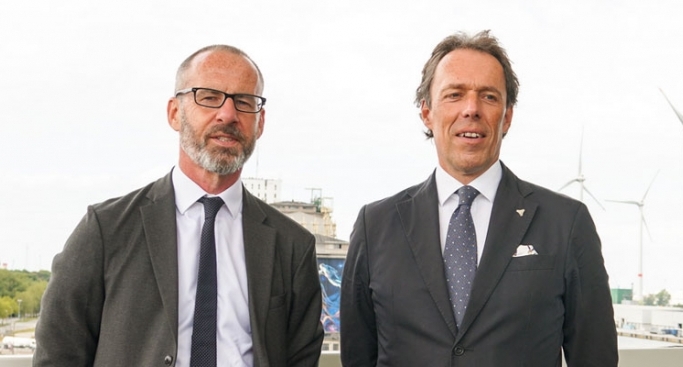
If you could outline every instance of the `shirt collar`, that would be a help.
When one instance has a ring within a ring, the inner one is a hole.
[[[502,177],[502,167],[499,160],[481,175],[468,185],[473,187],[479,191],[479,196],[493,202],[500,181]],[[446,201],[459,189],[464,185],[450,175],[438,164],[435,171],[435,177],[439,204],[443,206]]]
[[[242,208],[242,193],[243,187],[240,178],[227,189],[217,195],[212,195],[208,194],[198,185],[193,181],[178,167],[174,167],[172,174],[172,180],[175,193],[175,203],[178,211],[182,215],[203,196],[218,196],[222,198],[225,203],[229,213],[233,217],[240,213]]]

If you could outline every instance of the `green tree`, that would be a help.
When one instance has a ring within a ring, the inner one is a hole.
[[[644,296],[641,302],[643,305],[647,305],[651,306],[655,305],[656,300],[654,294],[650,294],[645,296]]]
[[[38,280],[42,280],[46,282],[48,282],[50,278],[51,274],[49,271],[45,270],[40,270],[40,271],[33,273],[37,281]]]
[[[47,286],[47,281],[42,280],[38,280],[30,284],[28,288],[24,291],[17,294],[15,299],[22,299],[21,309],[22,315],[35,315],[39,313],[40,309],[40,303],[44,292]]]
[[[19,300],[21,300],[21,315],[34,315],[40,312],[40,303],[48,282],[50,275],[49,271],[29,272],[25,270],[20,271],[12,270],[0,269],[0,299],[4,299],[0,306],[0,314],[0,318],[13,316],[17,316],[19,309]],[[12,303],[10,314],[5,317],[4,312],[9,309],[8,300]]]
[[[668,306],[671,299],[671,295],[665,289],[655,294],[650,294],[643,297],[641,304],[645,305],[656,306]]]
[[[17,292],[23,291],[27,288],[31,281],[28,275],[28,272],[22,271],[11,271],[4,269],[0,269],[0,297],[7,296],[14,298]]]
[[[4,297],[0,297],[0,318],[3,324],[6,323],[6,319],[8,318],[16,312],[17,312],[18,305],[14,300],[7,296],[2,296]]]
[[[655,295],[655,304],[658,306],[668,306],[671,299],[671,295],[664,289]]]

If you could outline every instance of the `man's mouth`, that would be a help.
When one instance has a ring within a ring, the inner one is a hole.
[[[208,132],[208,137],[224,143],[231,143],[235,142],[238,143],[243,144],[245,140],[241,132],[235,127],[231,125],[223,125],[221,126],[216,126]]]
[[[224,142],[236,141],[239,140],[235,138],[230,136],[217,136],[219,137],[214,137],[218,140]]]
[[[472,138],[481,138],[484,136],[480,134],[473,132],[464,132],[456,135],[459,137]]]

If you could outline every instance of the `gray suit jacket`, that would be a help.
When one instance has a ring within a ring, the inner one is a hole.
[[[178,272],[175,205],[171,174],[125,196],[92,206],[69,238],[63,250],[54,260],[51,280],[44,295],[36,332],[37,347],[33,360],[35,366],[146,366],[171,366],[175,363],[178,335]],[[318,280],[314,237],[299,225],[244,190],[243,224],[250,313],[255,366],[316,366],[324,333],[320,323],[321,305],[320,285]]]
[[[598,235],[585,205],[572,199],[520,180],[503,165],[503,176],[496,195],[483,254],[478,267],[467,310],[460,329],[456,328],[445,280],[439,234],[438,202],[434,175],[426,181],[386,199],[367,205],[361,210],[353,231],[343,276],[341,306],[341,358],[344,366],[517,367],[542,367],[561,366],[562,348],[569,366],[592,367],[616,367],[618,358],[615,327],[607,274],[604,267]],[[520,244],[532,244],[539,256],[512,257]]]

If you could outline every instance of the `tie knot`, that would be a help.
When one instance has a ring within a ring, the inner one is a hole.
[[[205,220],[209,218],[214,218],[222,205],[225,203],[221,198],[216,196],[217,197],[203,197],[197,200],[204,205]]]
[[[470,186],[464,186],[455,192],[458,194],[459,198],[459,205],[464,205],[471,206],[472,203],[475,198],[479,193],[474,187]]]

